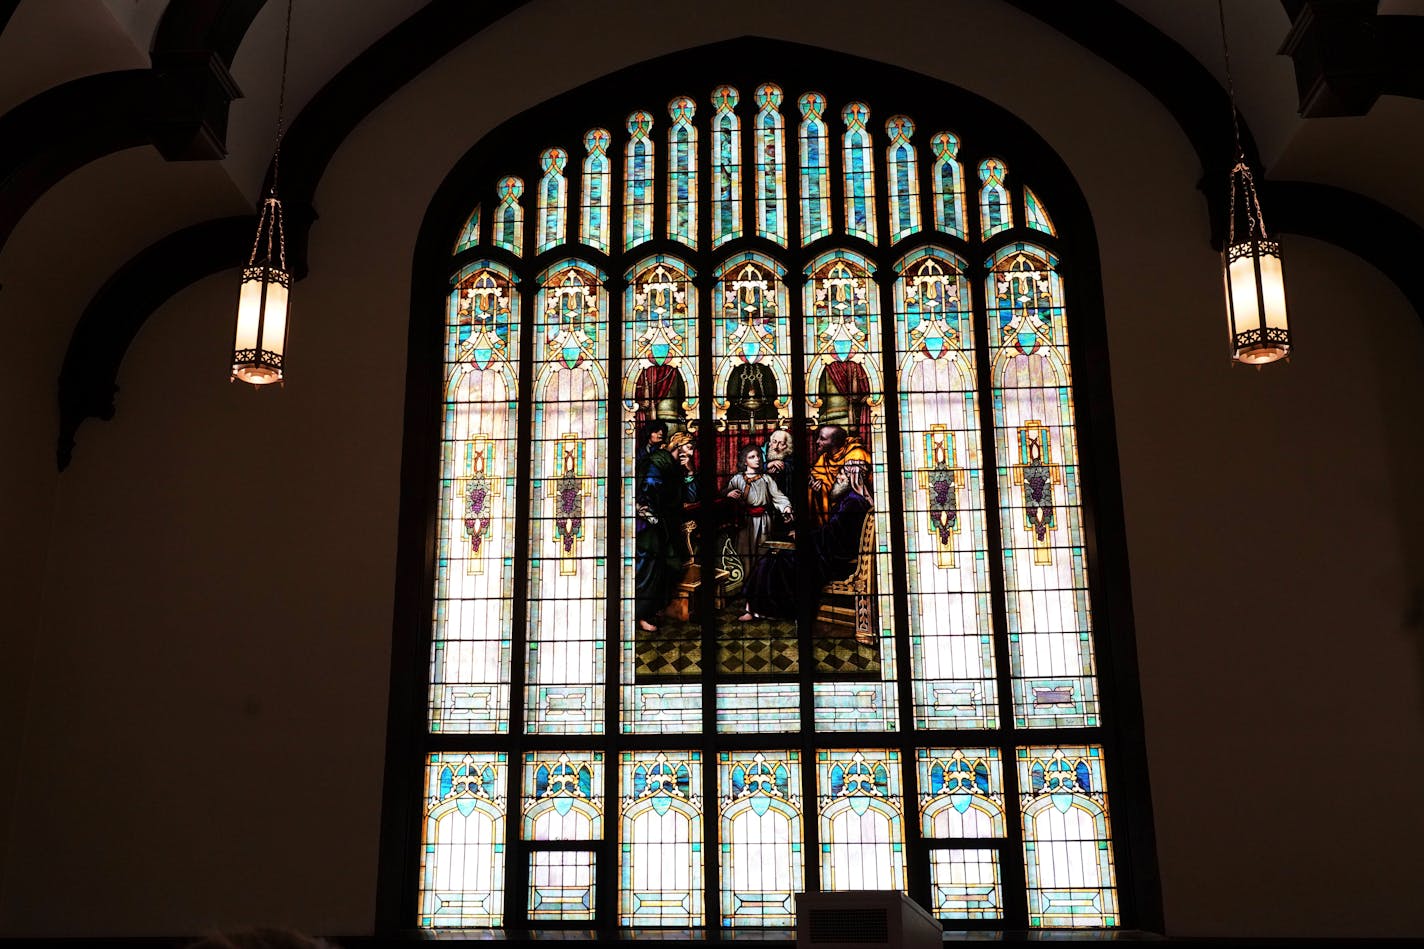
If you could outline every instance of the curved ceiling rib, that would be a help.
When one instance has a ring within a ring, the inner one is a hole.
[[[476,6],[464,0],[432,0],[346,66],[315,96],[294,122],[283,147],[289,261],[298,277],[305,273],[309,228],[316,216],[311,201],[323,171],[348,133],[386,98],[442,56],[527,0],[508,0]],[[1230,128],[1219,118],[1229,110],[1225,91],[1212,74],[1174,41],[1113,0],[1082,0],[1070,5],[1051,0],[1005,0],[1013,6],[1051,26],[1125,73],[1161,102],[1183,130],[1203,164],[1202,188],[1210,212],[1212,245],[1219,246],[1225,226],[1226,182],[1235,149]],[[169,240],[183,236],[184,259],[190,262],[186,281],[174,270],[171,293],[201,277],[238,264],[248,235],[238,242],[220,222],[208,222],[152,246],[128,263],[94,298],[74,332],[60,382],[61,427],[59,453],[62,469],[68,461],[78,426],[88,417],[111,418],[117,373],[123,354],[149,312],[164,301],[143,288],[139,275],[152,269]],[[1347,190],[1298,182],[1268,182],[1273,220],[1282,232],[1302,234],[1331,243],[1370,261],[1397,284],[1424,318],[1424,295],[1410,288],[1407,260],[1424,258],[1424,230],[1409,220]],[[1248,129],[1242,127],[1243,142],[1253,162],[1257,154]],[[1363,225],[1375,228],[1367,245],[1355,229]]]

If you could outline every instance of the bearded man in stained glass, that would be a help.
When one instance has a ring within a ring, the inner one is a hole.
[[[869,479],[871,457],[868,451],[839,424],[826,424],[817,429],[814,448],[816,459],[809,473],[809,485],[813,518],[818,525],[827,523],[834,505],[831,489],[842,470],[850,465],[863,467],[861,481],[867,500],[871,497]]]

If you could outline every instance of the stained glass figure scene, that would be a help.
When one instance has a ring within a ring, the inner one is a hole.
[[[760,83],[748,102],[729,84],[626,116],[616,137],[604,127],[529,154],[530,221],[524,221],[525,177],[501,176],[452,237],[456,263],[447,298],[428,724],[429,733],[554,735],[519,753],[442,751],[426,755],[417,920],[423,929],[517,926],[791,927],[800,890],[907,889],[943,921],[1045,927],[1121,926],[1101,745],[1087,743],[1101,724],[1066,309],[1059,260],[1043,246],[1013,241],[1014,211],[1053,248],[1058,231],[1036,192],[1011,179],[1001,158],[962,167],[960,137],[896,113],[872,129],[869,104]],[[651,750],[608,746],[608,734],[675,736]],[[795,272],[776,253],[794,241],[819,244]]]

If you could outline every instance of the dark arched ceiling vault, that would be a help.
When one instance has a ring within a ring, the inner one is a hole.
[[[225,133],[227,102],[236,92],[225,69],[263,0],[172,0],[157,31],[153,69],[105,74],[52,89],[0,118],[0,245],[22,213],[44,189],[85,162],[121,148],[152,141],[170,158],[219,157]],[[288,220],[288,258],[298,279],[305,274],[309,231],[316,214],[311,202],[322,174],[344,139],[361,120],[422,70],[527,0],[473,4],[465,0],[432,0],[343,68],[304,108],[293,123],[283,146],[284,201]],[[112,418],[121,359],[148,315],[178,290],[208,275],[241,265],[256,220],[237,216],[194,225],[157,242],[133,258],[100,289],[75,327],[59,380],[59,468],[71,460],[76,431],[87,417]],[[1225,91],[1213,75],[1171,38],[1113,0],[1006,0],[1009,4],[1051,26],[1124,72],[1162,102],[1200,156],[1212,233],[1202,237],[1219,247],[1225,219],[1226,178],[1234,153]],[[1412,261],[1424,258],[1424,230],[1401,214],[1345,189],[1305,182],[1267,181],[1264,190],[1274,229],[1330,242],[1371,262],[1394,282],[1424,318],[1424,290],[1413,279]],[[1295,61],[1303,103],[1363,102],[1333,66],[1341,60],[1329,50],[1350,38],[1343,26],[1337,39],[1321,26],[1342,7],[1375,38],[1374,51],[1406,51],[1407,41],[1380,35],[1380,21],[1410,21],[1388,27],[1407,39],[1421,26],[1416,17],[1378,17],[1373,0],[1283,0],[1293,25],[1286,49]],[[1421,66],[1381,63],[1381,92],[1424,97]],[[69,120],[74,135],[54,142],[32,137],[47,114],[100,118],[97,128]],[[154,120],[153,103],[163,103],[168,125]],[[1247,156],[1256,160],[1255,143],[1243,128]],[[0,1],[0,26],[8,9]],[[163,94],[165,68],[171,89]]]

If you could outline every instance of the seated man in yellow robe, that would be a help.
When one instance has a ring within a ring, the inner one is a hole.
[[[868,451],[855,439],[850,437],[845,428],[837,424],[821,425],[817,430],[814,448],[816,459],[809,472],[810,506],[814,524],[819,525],[826,523],[832,510],[831,488],[845,465],[863,466],[862,476],[868,494],[870,487],[871,458]]]

